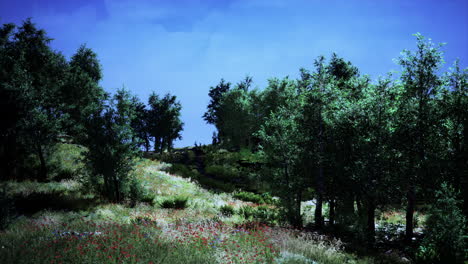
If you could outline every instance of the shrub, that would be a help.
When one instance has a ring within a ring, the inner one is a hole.
[[[51,151],[47,159],[47,165],[50,171],[49,177],[56,181],[59,181],[65,179],[77,179],[79,175],[83,172],[84,166],[85,168],[83,161],[82,163],[83,153],[87,150],[83,147],[75,144],[70,144],[58,143],[52,147]]]
[[[245,192],[241,191],[242,192],[235,193],[233,196],[238,199],[249,202],[258,203],[256,204],[261,204],[265,203],[265,202],[261,195],[249,192]]]
[[[267,223],[278,223],[280,220],[280,215],[278,209],[274,209],[270,208],[267,206],[259,206],[255,208],[253,218],[260,222]]]
[[[225,216],[232,216],[235,212],[234,208],[233,207],[233,206],[228,205],[225,205],[221,206],[219,210],[220,210],[221,214]]]
[[[231,183],[221,181],[208,177],[200,177],[198,180],[198,181],[202,186],[218,190],[226,192],[231,192],[235,190],[235,186]]]
[[[191,169],[187,166],[182,164],[175,163],[177,164],[172,164],[168,170],[169,173],[178,175],[185,178],[199,179],[200,177],[199,178],[200,175],[196,169]]]
[[[88,137],[86,138],[85,145],[88,149],[85,155],[90,172],[90,181],[101,193],[105,197],[114,202],[121,202],[128,198],[130,189],[129,183],[132,182],[128,175],[133,169],[135,165],[135,161],[134,157],[138,156],[139,151],[137,142],[133,140],[134,135],[131,125],[132,120],[135,118],[135,112],[131,102],[131,96],[129,92],[123,89],[118,91],[114,97],[106,102],[100,107],[99,112],[95,113],[87,122],[87,129]]]
[[[160,207],[168,209],[184,209],[187,207],[188,199],[187,197],[177,196],[179,197],[170,198],[165,200],[160,203]]]
[[[250,206],[242,206],[239,210],[239,214],[243,216],[244,218],[248,220],[250,218],[254,215],[255,211],[255,209]]]
[[[152,206],[154,205],[154,201],[155,197],[153,193],[151,193],[143,187],[141,183],[136,177],[132,177],[130,181],[129,199],[132,207],[136,205],[137,202],[142,202],[150,204]]]
[[[436,200],[432,207],[428,213],[428,217],[426,221],[426,233],[422,243],[416,255],[417,259],[422,262],[433,263],[463,263],[465,246],[464,237],[464,233],[466,221],[465,217],[457,205],[461,202],[457,198],[457,194],[453,188],[444,183],[439,191],[436,192]]]
[[[222,180],[229,181],[233,181],[237,176],[238,178],[239,173],[236,169],[228,166],[217,165],[213,165],[212,166],[208,166],[205,170],[208,175],[211,175],[216,178]]]

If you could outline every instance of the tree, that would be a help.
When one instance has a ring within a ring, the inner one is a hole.
[[[8,141],[5,155],[21,156],[20,152],[35,153],[40,161],[40,167],[38,175],[39,180],[46,180],[48,171],[45,160],[48,148],[57,138],[68,116],[64,113],[63,104],[60,99],[60,93],[64,83],[68,68],[68,64],[61,54],[53,51],[49,46],[51,40],[43,30],[38,30],[29,18],[14,32],[14,25],[10,24],[5,25],[1,31],[1,60],[2,64],[1,85],[1,94],[6,95],[2,99],[2,105],[3,111],[12,111],[11,117],[2,135],[3,139]],[[7,166],[18,166],[7,161]],[[10,173],[16,169],[8,168]]]
[[[252,137],[253,133],[256,132],[254,124],[258,121],[253,117],[252,101],[252,97],[248,90],[251,85],[252,78],[248,76],[244,80],[238,83],[235,88],[224,93],[222,97],[217,111],[218,119],[220,120],[218,129],[219,133],[219,137],[223,146],[238,150],[244,147],[251,147]]]
[[[468,181],[466,175],[468,175],[468,148],[467,144],[468,130],[468,69],[461,70],[458,59],[449,73],[444,76],[445,83],[447,88],[443,92],[442,100],[440,100],[439,107],[444,109],[444,122],[442,128],[442,133],[447,140],[446,145],[446,154],[447,165],[446,169],[449,176],[448,181],[451,182],[456,189],[463,194],[463,212],[468,216]]]
[[[406,232],[406,236],[408,243],[413,238],[413,217],[415,208],[416,194],[416,185],[420,182],[429,180],[428,167],[428,161],[432,154],[431,145],[437,142],[436,140],[428,141],[431,137],[435,136],[434,129],[438,127],[440,121],[434,111],[437,110],[434,106],[434,98],[440,95],[441,81],[437,72],[443,62],[442,53],[440,50],[441,44],[436,45],[419,34],[415,34],[417,41],[417,49],[414,53],[405,49],[398,61],[402,68],[401,81],[405,89],[402,98],[399,116],[398,132],[400,136],[400,142],[401,150],[407,158],[407,178],[403,179],[407,187]]]
[[[283,102],[285,104],[270,114],[258,133],[259,138],[262,140],[261,147],[268,164],[267,168],[266,179],[274,185],[275,190],[277,190],[282,200],[289,222],[296,226],[302,226],[302,219],[300,211],[302,198],[305,187],[308,180],[301,171],[301,163],[304,159],[303,142],[305,136],[299,124],[302,117],[302,105],[303,99],[298,95],[296,83],[287,79],[283,81],[288,83],[285,89],[287,99]]]
[[[148,112],[149,132],[150,136],[154,138],[154,150],[161,153],[165,150],[171,150],[173,146],[173,141],[177,139],[181,139],[181,132],[183,129],[183,123],[180,119],[181,106],[176,97],[169,94],[167,94],[162,98],[158,98],[160,97],[154,92],[150,95],[148,104],[150,108]]]
[[[322,114],[326,99],[325,90],[329,78],[325,68],[325,58],[321,56],[315,61],[316,71],[312,74],[305,69],[301,69],[301,77],[300,84],[307,99],[304,109],[304,117],[302,127],[307,137],[306,144],[303,146],[308,154],[307,160],[303,162],[306,174],[313,174],[309,172],[315,171],[315,176],[310,175],[313,179],[315,190],[316,204],[314,216],[315,226],[320,229],[323,225],[322,207],[325,194],[325,178],[324,173],[326,156],[325,149],[325,125],[323,119]]]
[[[430,263],[464,263],[466,246],[465,248],[464,234],[466,222],[466,218],[463,214],[459,207],[458,193],[450,186],[443,182],[441,189],[436,192],[436,199],[428,213],[426,224],[425,236],[416,256],[421,260]]]
[[[148,117],[148,111],[145,104],[140,101],[138,97],[134,96],[131,100],[133,107],[136,111],[135,116],[131,123],[131,125],[134,131],[134,141],[145,148],[146,152],[148,152],[150,147],[150,139]]]
[[[65,108],[65,112],[70,116],[65,128],[66,133],[74,137],[79,143],[83,141],[86,134],[85,121],[99,106],[104,97],[105,92],[98,84],[102,77],[102,70],[96,55],[90,48],[87,48],[83,44],[72,57],[70,63],[69,71],[65,83],[61,92],[61,99]]]
[[[220,129],[222,125],[222,121],[219,116],[219,111],[221,104],[222,99],[224,94],[230,90],[230,83],[223,80],[225,79],[221,79],[220,83],[214,87],[210,87],[209,96],[211,98],[209,103],[207,107],[207,111],[204,113],[203,118],[208,124],[212,124],[217,128],[218,132],[218,142],[220,135]]]
[[[130,188],[129,172],[133,169],[134,163],[134,157],[136,157],[138,152],[138,144],[133,140],[134,134],[131,123],[135,115],[135,110],[132,104],[131,95],[124,89],[120,89],[112,99],[107,100],[106,104],[101,105],[101,109],[94,113],[88,121],[88,136],[86,142],[86,146],[88,150],[85,156],[91,172],[90,176],[92,184],[106,197],[110,200],[116,202],[120,202],[124,200]]]
[[[365,216],[361,215],[367,242],[372,246],[375,239],[375,212],[377,207],[392,202],[399,196],[397,190],[399,186],[399,179],[395,177],[392,163],[394,152],[392,146],[393,133],[395,126],[394,114],[397,110],[398,104],[398,96],[401,91],[401,86],[395,85],[392,81],[390,76],[384,78],[380,78],[376,84],[369,85],[364,87],[362,98],[357,106],[359,114],[356,120],[356,129],[358,130],[357,145],[356,151],[359,152],[356,169],[357,173],[356,182],[359,186],[358,193],[363,198],[363,202],[365,209]]]

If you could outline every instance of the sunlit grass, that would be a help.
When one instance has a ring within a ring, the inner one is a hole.
[[[30,217],[18,217],[4,232],[0,233],[0,263],[367,263],[366,259],[359,262],[355,256],[344,253],[340,241],[315,237],[294,229],[274,227],[255,222],[255,218],[246,218],[241,211],[250,206],[255,213],[259,205],[238,200],[228,193],[214,193],[204,189],[194,181],[161,171],[166,164],[143,159],[138,161],[133,174],[147,191],[154,195],[155,206],[141,202],[132,207],[125,204],[102,203],[83,211],[40,211]],[[46,183],[26,182],[11,182],[3,183],[12,193],[26,195],[33,193],[48,193],[59,192],[65,194],[81,191],[79,182],[69,180],[67,181]],[[178,209],[162,208],[157,203],[176,197],[187,197],[187,207]],[[234,209],[232,214],[222,214],[222,207]]]

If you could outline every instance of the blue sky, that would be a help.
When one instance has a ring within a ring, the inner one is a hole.
[[[97,53],[103,68],[104,78],[101,84],[106,90],[112,92],[124,85],[145,102],[152,91],[162,94],[169,92],[176,95],[183,105],[182,118],[185,124],[182,141],[176,142],[176,146],[186,146],[195,143],[210,143],[214,127],[205,124],[201,117],[207,107],[209,87],[217,84],[221,78],[236,83],[248,74],[254,77],[254,86],[263,88],[270,77],[297,77],[299,67],[312,68],[313,59],[322,54],[328,56],[334,51],[357,66],[361,73],[368,74],[373,78],[399,68],[393,61],[403,49],[413,49],[415,45],[414,33],[419,32],[437,42],[446,42],[445,53],[446,66],[450,66],[458,56],[464,69],[468,64],[468,0],[423,1],[397,0],[390,1],[372,0],[363,1],[237,0],[208,0],[202,1],[174,0],[170,1],[128,0],[69,1],[61,0],[0,0],[0,23],[19,23],[29,17],[53,39],[51,46],[69,58],[83,42]]]

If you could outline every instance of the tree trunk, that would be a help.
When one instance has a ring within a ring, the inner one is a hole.
[[[335,219],[335,199],[331,199],[329,202],[329,225],[334,225]]]
[[[413,233],[413,219],[415,204],[415,188],[414,184],[411,184],[407,193],[407,199],[406,220],[406,242],[410,243],[412,241]]]
[[[301,210],[302,194],[302,190],[298,190],[296,202],[295,222],[295,227],[298,228],[302,228],[302,221]]]
[[[320,108],[319,133],[319,141],[320,157],[318,174],[317,181],[317,190],[316,188],[317,193],[315,213],[315,227],[318,228],[322,228],[323,224],[322,207],[323,202],[324,184],[324,176],[323,161],[324,157],[323,130],[323,122],[321,116],[321,110]]]
[[[113,175],[114,191],[114,197],[116,202],[120,202],[121,200],[119,184],[119,182],[116,175]]]
[[[317,189],[316,206],[314,215],[315,217],[315,226],[320,229],[323,225],[323,217],[322,213],[323,201],[323,168],[321,165],[318,171],[317,185]]]
[[[39,179],[41,181],[46,181],[47,179],[48,171],[42,147],[41,145],[38,145],[37,148],[38,153],[37,153],[40,160],[40,164]]]
[[[150,144],[148,138],[145,138],[145,148],[146,152],[149,152],[150,146]]]
[[[376,207],[374,201],[372,197],[368,197],[367,208],[367,223],[366,227],[367,239],[368,242],[371,247],[374,245],[375,241],[375,211]]]

